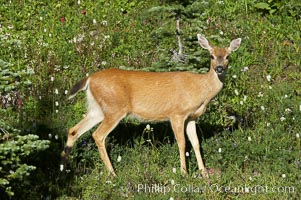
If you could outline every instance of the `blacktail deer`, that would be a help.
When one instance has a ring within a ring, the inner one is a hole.
[[[190,72],[154,72],[132,71],[117,69],[108,69],[97,72],[75,84],[71,90],[69,98],[73,98],[79,91],[86,90],[87,94],[88,107],[88,111],[85,117],[77,124],[69,130],[66,146],[62,155],[65,160],[68,159],[71,149],[78,138],[97,124],[101,123],[92,135],[97,145],[101,159],[111,174],[116,175],[113,168],[106,150],[105,144],[105,140],[108,135],[118,124],[122,119],[129,115],[148,121],[170,121],[179,149],[182,175],[186,173],[185,150],[185,130],[194,150],[199,168],[203,177],[207,177],[207,173],[200,152],[200,146],[196,130],[196,124],[195,120],[205,112],[207,106],[211,99],[215,97],[223,87],[223,83],[221,79],[227,69],[229,54],[239,48],[241,42],[240,38],[233,40],[228,48],[218,48],[210,46],[206,38],[199,34],[197,34],[198,41],[202,48],[206,49],[210,52],[211,58],[210,71],[205,74],[198,74]]]

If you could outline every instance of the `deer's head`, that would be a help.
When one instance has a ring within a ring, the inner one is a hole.
[[[236,51],[239,47],[241,43],[241,38],[236,39],[231,41],[230,44],[231,45],[227,48],[221,48],[213,47],[211,46],[206,38],[200,34],[198,34],[197,37],[198,37],[198,41],[202,48],[206,49],[210,52],[211,58],[210,70],[214,70],[219,76],[223,74],[228,67],[228,63],[229,55],[232,53],[230,52]]]

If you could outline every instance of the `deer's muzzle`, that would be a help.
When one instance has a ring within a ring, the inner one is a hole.
[[[215,69],[216,73],[219,75],[223,74],[225,70],[223,66],[217,66]]]

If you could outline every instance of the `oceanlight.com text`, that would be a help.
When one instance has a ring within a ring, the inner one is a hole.
[[[257,194],[270,193],[295,193],[297,189],[293,186],[270,186],[264,185],[266,186],[258,185],[251,186],[249,185],[244,185],[236,186],[213,184],[209,186],[193,185],[188,185],[176,184],[172,185],[154,184],[138,184],[136,188],[134,189],[136,192],[149,193],[160,193],[164,194],[173,193],[203,193],[207,192],[216,193],[232,193],[236,194],[241,193]]]

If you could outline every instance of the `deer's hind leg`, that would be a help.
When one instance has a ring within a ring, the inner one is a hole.
[[[114,115],[109,115],[109,116],[104,118],[104,119],[97,129],[92,135],[97,145],[99,152],[101,158],[108,170],[110,174],[116,176],[116,174],[114,170],[109,157],[106,150],[105,144],[105,140],[106,138],[113,129],[117,126],[121,119],[122,119],[127,115],[121,112],[119,113],[114,113]]]
[[[73,127],[69,129],[67,142],[63,153],[63,156],[67,159],[73,146],[78,138],[86,132],[88,131],[103,120],[104,118],[104,114],[100,106],[96,101],[91,93],[89,89],[87,90],[88,110],[88,111],[85,117],[78,123]]]

